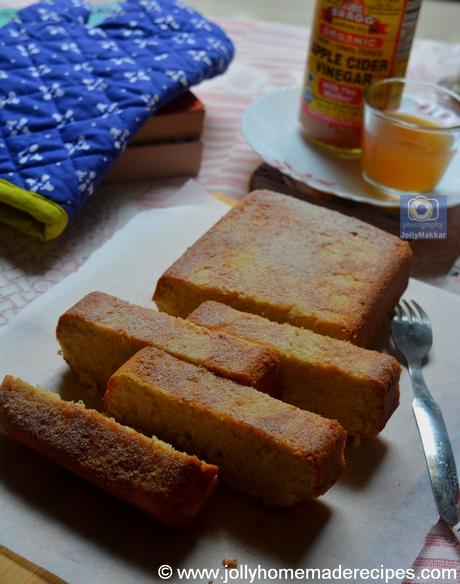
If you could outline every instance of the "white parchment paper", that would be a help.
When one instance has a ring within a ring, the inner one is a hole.
[[[0,543],[74,584],[101,584],[158,582],[158,566],[169,563],[172,567],[221,568],[223,559],[237,559],[240,566],[272,568],[365,567],[409,567],[423,544],[424,536],[437,519],[425,467],[425,462],[410,407],[411,393],[407,372],[403,372],[401,405],[380,437],[366,441],[360,448],[347,448],[347,469],[340,482],[321,498],[296,511],[268,511],[239,495],[219,489],[191,530],[180,532],[161,527],[139,511],[118,501],[7,438],[0,437]],[[97,289],[149,307],[156,280],[165,269],[228,209],[201,190],[196,183],[189,183],[177,197],[159,199],[159,207],[141,213],[89,258],[86,265],[23,310],[0,333],[0,376],[9,373],[59,393],[66,399],[80,399],[97,404],[97,396],[88,395],[76,382],[59,355],[54,333],[58,316],[85,294]],[[435,342],[425,372],[427,382],[442,406],[456,453],[460,451],[459,349],[460,337],[458,322],[460,299],[439,289],[412,280],[405,297],[416,299],[432,318]],[[175,572],[169,582],[179,581]]]

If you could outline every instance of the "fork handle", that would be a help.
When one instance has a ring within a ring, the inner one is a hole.
[[[434,497],[440,515],[452,529],[459,522],[458,511],[458,502],[459,492],[458,479],[455,461],[446,426],[440,409],[425,383],[421,370],[421,364],[409,364],[409,372],[411,377],[414,395],[412,406],[423,446]]]

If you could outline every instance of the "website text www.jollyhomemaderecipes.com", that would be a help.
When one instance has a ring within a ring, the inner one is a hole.
[[[395,582],[407,582],[420,583],[438,581],[444,583],[457,583],[457,569],[448,567],[432,568],[423,567],[406,569],[398,568],[390,568],[383,565],[372,568],[348,568],[341,565],[331,568],[265,568],[260,565],[252,566],[230,562],[227,566],[220,568],[175,568],[165,563],[158,568],[158,575],[163,581],[181,582],[209,582],[227,584],[234,582],[253,584],[261,584],[275,582],[309,582],[317,584],[369,583],[388,584]]]

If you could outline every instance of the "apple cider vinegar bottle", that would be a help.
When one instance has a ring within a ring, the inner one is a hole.
[[[303,133],[308,140],[340,155],[348,156],[359,155],[360,149],[364,90],[375,80],[390,77],[404,77],[415,31],[421,0],[317,0],[313,24],[302,97],[300,119]]]

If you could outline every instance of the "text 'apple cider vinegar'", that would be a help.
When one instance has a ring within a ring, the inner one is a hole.
[[[375,80],[394,76],[403,77],[405,72],[415,31],[421,0],[317,0],[302,97],[301,122],[304,135],[312,142],[343,155],[359,154],[360,149],[364,89]]]

